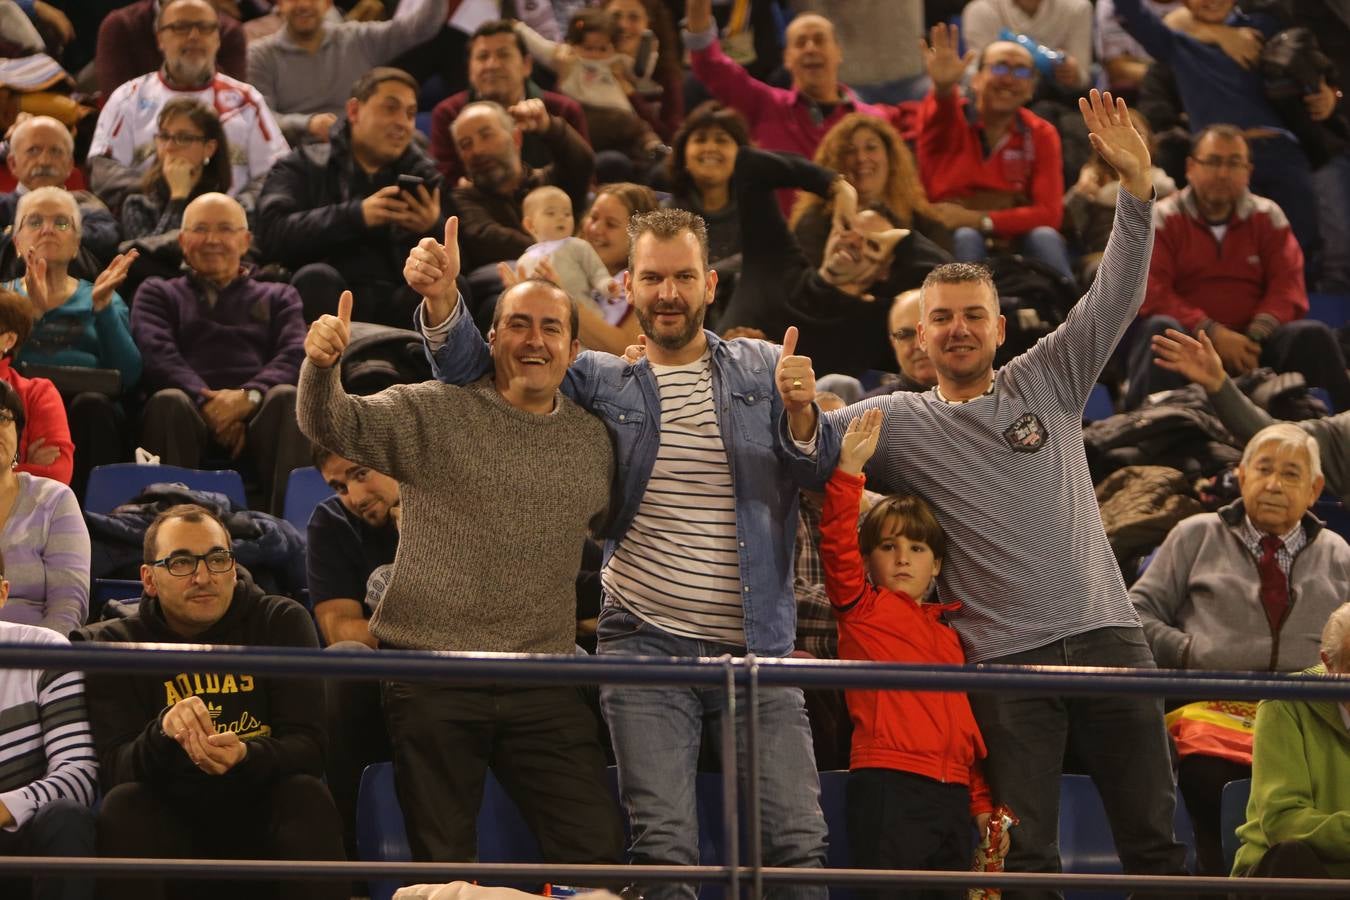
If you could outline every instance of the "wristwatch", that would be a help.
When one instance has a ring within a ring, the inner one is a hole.
[[[991,235],[994,230],[994,223],[990,216],[986,215],[981,218],[980,229],[984,235]]]
[[[246,396],[249,402],[254,406],[255,410],[260,407],[263,399],[263,393],[258,389],[252,388],[246,390]]]

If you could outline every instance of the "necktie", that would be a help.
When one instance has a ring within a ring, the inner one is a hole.
[[[1287,612],[1289,604],[1288,581],[1277,560],[1277,553],[1283,544],[1282,540],[1278,537],[1267,535],[1262,538],[1261,547],[1263,552],[1258,565],[1261,582],[1261,599],[1273,632],[1278,631]]]

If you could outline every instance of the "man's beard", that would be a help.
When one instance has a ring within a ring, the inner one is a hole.
[[[470,179],[479,190],[488,193],[502,193],[502,188],[512,180],[512,169],[508,163],[496,157],[489,162],[469,171]]]
[[[701,306],[695,311],[691,312],[685,307],[673,307],[659,304],[650,310],[650,314],[635,306],[635,309],[642,331],[650,342],[666,350],[678,350],[688,345],[702,328],[705,316],[705,307]],[[654,321],[656,314],[677,312],[685,316],[687,326],[674,334],[657,334],[654,329]]]
[[[215,63],[213,58],[207,57],[202,58],[200,62],[195,62],[184,57],[175,62],[165,61],[164,69],[167,76],[172,85],[181,87],[188,86],[195,87],[207,84],[215,73]]]

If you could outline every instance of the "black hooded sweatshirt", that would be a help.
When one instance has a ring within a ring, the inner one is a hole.
[[[90,672],[86,679],[86,694],[104,793],[125,782],[143,782],[160,788],[170,797],[200,802],[258,790],[282,778],[299,774],[322,777],[324,744],[324,693],[320,679],[262,677],[246,671],[210,673],[189,671],[150,673]],[[190,641],[169,630],[158,599],[143,595],[137,615],[90,625],[71,634],[72,641],[166,643],[318,648],[316,631],[307,610],[289,598],[264,594],[242,571],[226,614],[204,633]],[[195,693],[205,702],[219,732],[234,730],[249,748],[246,757],[225,775],[215,776],[200,771],[174,739],[162,733],[159,721],[169,706]]]

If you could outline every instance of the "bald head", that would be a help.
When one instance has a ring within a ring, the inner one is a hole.
[[[179,240],[186,262],[196,274],[219,285],[227,284],[238,277],[243,257],[249,246],[251,239],[244,210],[237,201],[225,194],[212,192],[204,194],[192,201],[185,210]]]
[[[926,387],[936,384],[936,373],[928,356],[920,346],[917,335],[922,309],[922,292],[917,288],[900,293],[893,302],[888,319],[889,339],[901,373],[912,380]]]
[[[786,46],[783,53],[783,64],[792,77],[793,87],[817,102],[838,102],[840,98],[838,76],[842,55],[832,23],[822,15],[808,13],[795,17],[788,26],[786,32]]]

